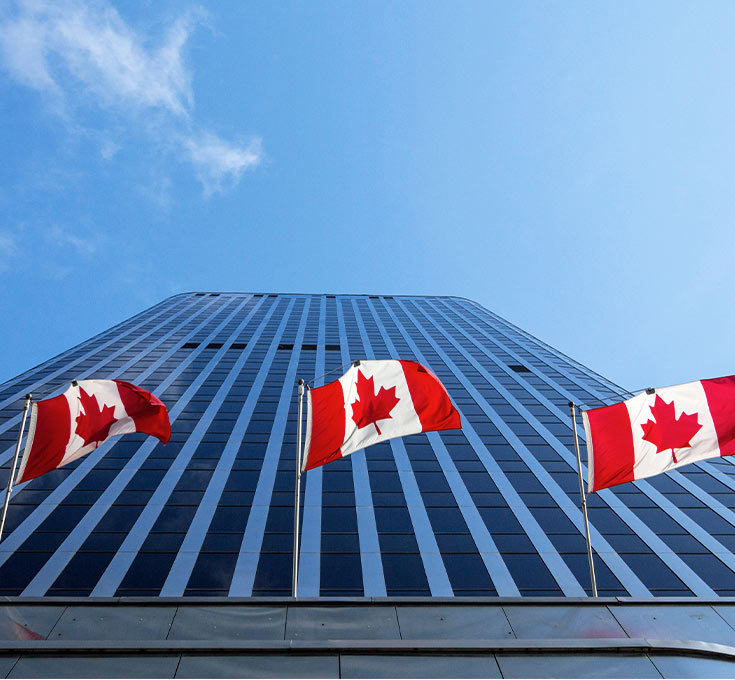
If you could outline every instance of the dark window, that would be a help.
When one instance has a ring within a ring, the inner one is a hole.
[[[420,554],[397,554],[382,554],[382,559],[387,591],[388,595],[398,596],[402,594],[411,595],[430,595],[428,584]]]
[[[202,553],[198,556],[186,589],[217,590],[229,590],[238,554],[228,553]]]

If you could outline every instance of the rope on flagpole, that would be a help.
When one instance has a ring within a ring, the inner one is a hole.
[[[12,488],[23,435],[29,407],[32,401],[32,396],[30,393],[26,395],[21,422],[10,473],[0,522],[0,540],[2,540],[2,536],[6,519],[10,498]]]
[[[348,366],[352,365],[356,363],[356,361],[352,360],[347,362],[321,375],[315,377],[308,381],[304,383],[307,387],[311,387],[314,382],[319,379],[327,376],[343,369]]]
[[[607,397],[592,399],[580,404],[574,404],[578,408],[595,408],[612,404],[617,403],[620,399],[624,400],[638,395],[644,392],[650,394],[655,392],[654,388],[648,387],[630,391],[621,391],[611,396]]]

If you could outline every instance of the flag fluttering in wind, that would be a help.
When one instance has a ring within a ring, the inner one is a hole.
[[[447,391],[437,377],[422,365],[411,361],[387,360],[356,361],[343,376],[334,382],[309,391],[305,451],[303,469],[308,470],[325,464],[363,448],[393,438],[428,431],[461,428],[460,416],[452,404]]]
[[[590,492],[626,482],[649,477],[694,462],[710,458],[735,454],[735,376],[699,381],[647,391],[620,403],[583,412],[588,454],[588,483]]]
[[[169,440],[171,432],[168,413],[163,403],[151,393],[130,383],[116,380],[82,380],[73,382],[66,392],[56,397],[33,403],[30,428],[23,457],[18,475],[18,483],[27,481],[71,462],[94,450],[109,438],[118,435],[137,432],[145,433],[156,437],[165,444]]]

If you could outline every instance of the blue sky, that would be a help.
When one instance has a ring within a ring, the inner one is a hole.
[[[470,297],[629,389],[735,373],[732,355],[735,170],[735,4],[721,2],[219,2],[30,0],[4,3],[0,12],[0,235],[0,380],[5,380],[170,295],[189,290],[436,294]]]

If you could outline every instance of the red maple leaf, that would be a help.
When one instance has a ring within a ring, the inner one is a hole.
[[[375,393],[373,376],[368,379],[358,369],[357,389],[358,399],[352,403],[352,418],[360,430],[373,423],[378,433],[382,434],[377,424],[378,420],[391,418],[390,413],[400,400],[395,394],[396,386],[386,389],[382,386],[376,395]]]
[[[702,425],[698,423],[698,416],[697,412],[690,414],[682,413],[680,417],[676,419],[674,402],[667,403],[657,394],[654,405],[650,407],[651,413],[655,420],[649,420],[641,426],[644,432],[643,439],[656,445],[656,453],[669,449],[671,450],[674,463],[678,463],[674,449],[679,448],[691,448],[690,441],[695,434],[701,429]]]
[[[80,436],[84,441],[84,445],[96,442],[102,443],[109,435],[109,430],[112,424],[117,420],[114,416],[114,406],[105,406],[100,410],[99,405],[95,396],[90,396],[80,386],[80,394],[79,399],[85,412],[76,417],[76,434]]]

